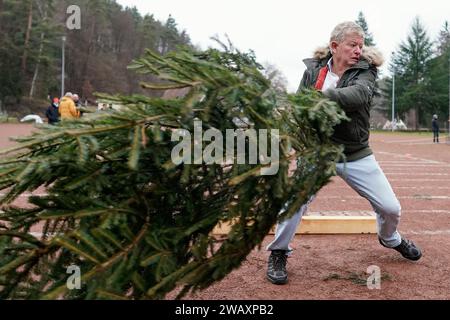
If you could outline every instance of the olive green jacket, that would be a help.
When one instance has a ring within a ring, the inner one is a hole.
[[[323,94],[331,100],[337,102],[345,112],[350,121],[345,121],[334,127],[334,133],[331,140],[336,143],[344,146],[344,152],[347,161],[353,161],[358,160],[372,154],[369,144],[370,116],[370,108],[375,88],[375,84],[378,72],[377,68],[383,63],[381,54],[373,47],[364,48],[360,61],[355,65],[346,71],[340,79],[335,89],[327,89]],[[326,65],[331,57],[331,54],[327,48],[322,48],[317,50],[313,58],[303,60],[307,67],[300,84],[299,89],[306,88],[311,88],[315,86],[319,73],[320,69]]]

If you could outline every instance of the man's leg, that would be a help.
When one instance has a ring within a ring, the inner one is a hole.
[[[288,219],[281,221],[277,226],[274,240],[267,246],[267,250],[271,252],[268,263],[267,274],[266,273],[268,280],[275,284],[286,284],[288,277],[286,269],[287,257],[292,251],[292,249],[289,245],[295,235],[297,228],[301,221],[303,215],[307,210],[309,203],[315,198],[312,197],[307,204],[303,205],[298,212]]]
[[[386,247],[393,248],[400,252],[405,257],[412,260],[418,260],[421,255],[420,250],[411,243],[401,237],[397,229],[400,220],[401,212],[401,207],[399,202],[393,191],[391,186],[381,168],[373,155],[371,155],[360,160],[343,164],[341,163],[337,164],[337,172],[353,189],[370,202],[376,213],[378,234],[381,244]]]
[[[289,252],[293,251],[289,245],[295,235],[297,228],[301,221],[303,214],[307,211],[308,205],[307,203],[301,207],[299,211],[290,218],[283,221],[277,224],[275,233],[275,237],[273,241],[267,246],[267,250],[273,251],[274,250],[283,250]]]
[[[377,220],[378,234],[385,244],[392,247],[399,245],[401,241],[401,237],[397,230],[397,227],[400,220],[401,208],[399,203],[387,179],[378,164],[373,154],[357,161],[337,164],[337,173],[342,178],[359,194],[370,202],[377,215]]]

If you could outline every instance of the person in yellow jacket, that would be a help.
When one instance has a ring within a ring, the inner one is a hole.
[[[72,93],[69,92],[61,99],[59,107],[59,112],[61,119],[62,120],[75,119],[80,117],[80,112],[76,107],[74,102]]]

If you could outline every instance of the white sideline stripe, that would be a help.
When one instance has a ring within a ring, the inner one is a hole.
[[[431,145],[436,143],[428,142],[424,142],[422,143],[404,143],[402,144],[408,146],[421,145]]]
[[[378,154],[387,155],[391,157],[398,158],[405,158],[410,160],[414,160],[421,161],[432,164],[442,164],[448,166],[448,164],[447,163],[438,161],[421,158],[410,156],[412,155],[406,155],[393,153],[381,151],[378,152]]]
[[[418,161],[411,161],[405,160],[407,161],[397,160],[378,160],[378,162],[385,163],[402,163],[417,164],[426,163],[428,162]]]
[[[399,189],[404,190],[430,190],[428,189],[437,190],[450,190],[450,187],[435,187],[433,186],[421,187],[401,186],[392,185],[394,191]],[[343,184],[337,187],[325,187],[323,192],[327,193],[340,191],[341,193],[343,189],[344,188],[348,188],[348,190],[354,190],[345,184]]]
[[[450,164],[442,162],[440,163],[426,163],[408,164],[404,164],[401,162],[400,162],[397,164],[391,163],[393,164],[385,164],[381,163],[378,161],[382,167],[396,167],[400,166],[407,167],[420,167],[439,168],[449,168],[450,166]]]
[[[395,187],[394,185],[394,189],[433,189],[442,190],[446,190],[450,189],[450,186],[443,187],[427,186],[422,186],[418,187],[412,186],[399,186]]]
[[[395,163],[391,163],[387,164],[379,161],[378,162],[383,168],[392,167],[400,167],[398,166],[405,167],[419,167],[438,168],[449,168],[450,166],[450,164],[444,163],[440,163],[436,164],[432,163],[423,163],[411,164],[401,163],[403,162]]]
[[[399,163],[416,164],[427,164],[428,162],[423,161],[419,161],[401,160],[389,160],[386,158],[387,159],[384,159],[376,160],[381,163]]]
[[[422,231],[411,231],[403,232],[404,234],[419,235],[450,235],[450,230],[434,230],[436,231],[429,230],[426,230]]]
[[[427,181],[430,182],[449,182],[449,179],[389,179],[389,181],[396,181],[400,182],[405,181],[425,182]]]
[[[424,162],[415,162],[397,161],[392,161],[388,162],[384,161],[379,161],[377,160],[378,163],[388,166],[389,165],[402,165],[415,166],[419,165],[428,166],[439,166],[436,164],[431,164]]]
[[[419,168],[415,169],[411,168],[407,170],[410,172],[403,172],[401,167],[397,168],[389,168],[388,170],[384,170],[382,171],[386,174],[397,174],[401,175],[402,174],[406,176],[418,175],[422,175],[420,176],[426,175],[426,172],[429,172],[429,175],[450,175],[450,168],[444,170],[434,169],[425,169],[427,168],[421,169]],[[450,184],[450,179],[449,181],[449,186]],[[414,173],[414,172],[418,172],[419,173]]]
[[[446,164],[415,164],[417,165],[409,164],[404,164],[398,163],[400,164],[385,164],[387,165],[382,164],[380,165],[384,168],[399,167],[409,168],[418,167],[439,168],[450,168],[450,165]]]
[[[398,199],[408,199],[427,200],[450,200],[450,196],[440,196],[422,195],[418,195],[416,196],[397,196]],[[318,196],[318,199],[323,199],[321,200],[330,199],[360,199],[363,197],[359,196]]]
[[[404,140],[381,140],[385,143],[394,143],[411,142],[422,142],[429,141],[429,138],[422,138],[420,139]]]
[[[450,215],[450,210],[417,210],[411,209],[413,210],[402,210],[402,212],[406,212],[423,213],[449,213]]]
[[[414,173],[414,176],[449,176],[450,174],[446,173]],[[385,175],[409,175],[412,173],[400,172],[388,172],[390,173],[385,172]]]
[[[304,215],[334,215],[339,214],[352,216],[365,215],[375,215],[375,212],[367,210],[343,211],[345,210],[331,210],[327,211],[325,210],[323,211],[316,211],[308,212]],[[411,210],[407,209],[403,210],[402,208],[402,213],[429,213],[433,214],[434,213],[441,213],[450,214],[450,210]]]
[[[403,181],[399,179],[389,179],[390,182],[394,180],[397,183],[390,183],[394,190],[395,189],[406,189],[421,190],[425,189],[448,190],[450,189],[450,186],[412,186],[408,184],[404,185],[399,183]],[[327,185],[323,189],[330,191],[330,190],[337,191],[337,190],[342,191],[342,188],[348,188],[348,190],[352,189],[344,182],[339,182],[337,181],[332,184]]]
[[[421,190],[425,189],[442,190],[449,190],[450,188],[450,186],[443,187],[427,186],[422,186],[418,187],[414,186],[395,186],[394,184],[393,189],[406,189]],[[330,186],[325,187],[327,191],[327,192],[332,191],[338,191],[336,190],[342,191],[342,188],[348,186],[344,183],[341,184],[343,185],[336,187],[328,187]]]
[[[423,166],[400,166],[402,165],[394,166],[383,166],[382,164],[381,168],[384,172],[392,170],[393,171],[398,172],[402,170],[403,169],[409,170],[411,171],[407,173],[410,175],[416,172],[435,172],[437,173],[442,172],[446,173],[450,172],[450,166],[441,166],[437,167]]]

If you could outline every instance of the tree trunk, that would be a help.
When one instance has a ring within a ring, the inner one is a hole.
[[[416,131],[419,130],[420,125],[419,120],[419,106],[416,106],[415,109],[415,129]]]
[[[32,26],[33,6],[33,2],[34,1],[30,0],[30,3],[28,17],[28,21],[25,39],[23,56],[22,57],[22,71],[24,75],[26,72],[26,68],[27,56],[30,39],[31,32]]]
[[[31,84],[30,90],[29,97],[32,98],[34,94],[36,82],[38,75],[40,63],[41,61],[44,44],[45,34],[43,31],[41,34],[40,40],[40,44],[38,56],[38,60],[37,60],[33,77]]]
[[[3,0],[0,0],[0,32],[2,29],[2,20],[1,16],[2,18],[3,8]]]
[[[89,76],[89,69],[91,57],[91,55],[95,55],[95,35],[97,32],[97,25],[95,17],[93,20],[93,24],[91,28],[91,34],[86,57],[85,56],[85,61],[84,65],[81,70],[83,70],[80,78],[78,83],[76,83],[76,86],[80,86],[81,89],[83,85],[86,80],[91,80],[92,76]]]
[[[0,42],[1,44],[2,34],[3,34],[2,27],[2,22],[3,6],[3,0],[0,0]]]

